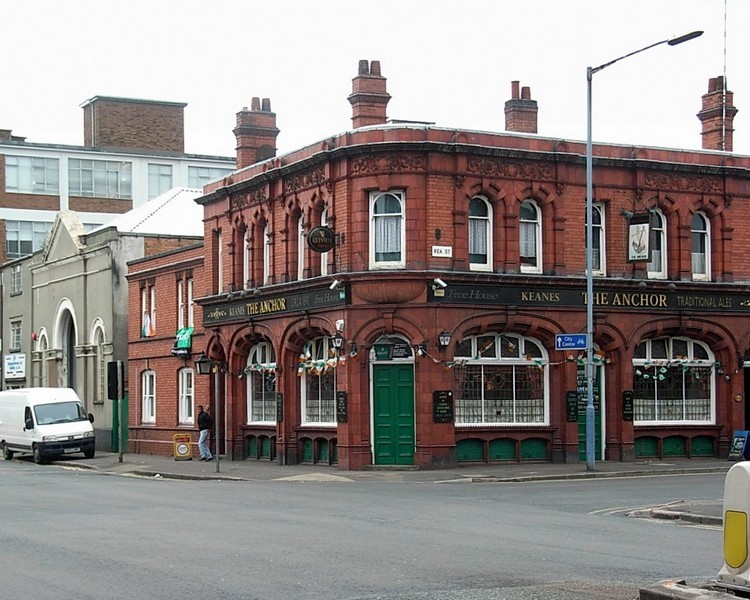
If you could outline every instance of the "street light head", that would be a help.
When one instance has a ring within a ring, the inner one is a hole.
[[[676,37],[669,40],[667,42],[668,45],[673,46],[686,42],[701,36],[705,32],[701,31],[693,31],[693,32]]]

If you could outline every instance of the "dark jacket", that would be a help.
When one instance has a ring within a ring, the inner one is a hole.
[[[198,416],[198,426],[199,430],[206,430],[211,428],[213,421],[211,417],[207,411],[201,411]]]

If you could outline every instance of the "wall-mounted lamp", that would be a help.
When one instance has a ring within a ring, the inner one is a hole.
[[[623,208],[621,208],[620,213],[620,215],[624,217],[625,219],[629,220],[633,218],[634,214],[632,211],[627,210]]]
[[[344,344],[344,338],[340,331],[338,331],[330,338],[333,346],[336,350],[341,350]]]
[[[677,288],[676,284],[672,282],[670,282],[667,286],[667,290],[670,291],[675,291]]]
[[[436,276],[431,283],[431,286],[433,290],[440,289],[444,289],[448,287],[448,284],[440,278]]]
[[[339,288],[341,286],[342,282],[338,279],[334,279],[329,286],[330,291],[331,290],[335,290]]]
[[[219,401],[220,387],[219,372],[227,366],[220,361],[211,360],[203,351],[199,358],[194,361],[196,371],[200,375],[210,375],[213,367],[217,368],[214,377],[214,386],[215,412],[214,420],[215,426],[216,447],[215,464],[217,473],[220,472],[220,449],[219,424],[221,416],[220,411],[221,406]]]
[[[439,349],[443,350],[450,344],[451,338],[451,334],[444,330],[438,335],[438,339]]]

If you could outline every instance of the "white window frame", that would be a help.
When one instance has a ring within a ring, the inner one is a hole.
[[[188,166],[188,187],[195,189],[201,189],[209,182],[226,176],[232,173],[232,169],[216,167]]]
[[[94,348],[96,365],[95,368],[95,392],[94,403],[103,403],[107,398],[107,361],[105,358],[105,351],[106,337],[103,327],[100,325],[95,328],[93,336]]]
[[[705,343],[689,338],[681,337],[646,339],[636,348],[636,352],[643,346],[645,351],[642,356],[633,358],[633,381],[635,418],[634,425],[669,425],[673,426],[694,425],[707,425],[716,423],[716,375],[714,354]],[[669,419],[657,418],[665,411],[669,411],[678,399],[670,398],[660,401],[659,396],[659,376],[668,377],[670,373],[682,377],[683,387],[682,407],[683,415],[688,412],[688,407],[684,405],[692,399],[685,397],[685,383],[692,375],[690,368],[696,368],[709,380],[708,419]],[[652,401],[654,405],[654,419],[639,419],[639,404]],[[654,383],[653,397],[642,400],[638,397],[639,380],[650,386],[650,382]],[[653,347],[655,343],[666,344],[666,356],[654,356]],[[687,353],[678,352],[674,348],[676,341],[687,346]],[[700,351],[696,353],[696,346],[700,346]],[[701,354],[698,359],[695,354]]]
[[[53,226],[53,222],[31,221],[6,220],[6,258],[10,259],[24,257],[42,249]],[[21,245],[26,245],[29,247],[24,250]]]
[[[335,399],[337,383],[336,378],[337,368],[322,369],[304,369],[300,376],[301,426],[336,426],[335,407]],[[330,358],[330,352],[333,348],[329,337],[321,337],[310,341],[305,346],[305,353],[313,363],[321,364]],[[322,397],[324,389],[323,382],[332,384],[331,397],[327,399]],[[310,395],[314,387],[317,387],[318,397],[314,398]],[[318,414],[317,420],[309,418],[311,414]],[[330,419],[323,419],[326,415]]]
[[[542,235],[541,210],[537,203],[532,199],[528,198],[522,202],[519,212],[519,251],[520,271],[524,273],[542,273]],[[533,231],[534,235],[534,264],[523,264],[523,258],[524,254],[522,248],[526,243],[523,238],[523,229],[529,229]],[[523,210],[524,206],[529,206],[533,207],[536,216],[534,220],[523,218]]]
[[[194,424],[194,417],[195,377],[194,368],[186,367],[178,370],[178,394],[179,416],[179,423],[182,425],[190,425]]]
[[[384,192],[371,192],[369,206],[370,222],[369,241],[370,269],[400,269],[405,267],[406,263],[405,256],[406,252],[405,217],[405,192],[401,190],[391,190]],[[398,229],[396,236],[392,236],[392,243],[398,247],[390,253],[398,253],[399,258],[395,260],[377,259],[383,243],[377,231],[382,230],[392,221],[392,229]],[[378,200],[390,196],[396,199],[399,205],[399,212],[383,212],[376,214],[375,211]]]
[[[194,321],[195,304],[194,297],[194,281],[192,277],[187,278],[187,326],[190,327],[194,327],[195,322]]]
[[[469,252],[468,261],[470,270],[479,271],[492,271],[493,243],[493,208],[491,203],[483,195],[478,195],[471,198],[469,205],[468,250]],[[472,262],[471,258],[472,254],[471,250],[482,234],[484,235],[485,255],[485,262]],[[472,215],[472,207],[480,203],[486,209],[486,215]]]
[[[68,186],[70,196],[122,199],[132,199],[133,168],[131,162],[123,161],[112,161],[68,158]]]
[[[55,158],[24,156],[5,154],[5,191],[9,193],[20,193],[50,195],[59,195],[59,189],[60,172],[59,159]]]
[[[329,252],[320,252],[320,275],[324,276],[328,275],[328,264]],[[327,226],[327,209],[323,208],[321,212],[320,219],[320,225],[323,227]]]
[[[147,370],[142,372],[141,380],[142,392],[141,421],[143,423],[152,424],[156,422],[156,372],[151,370]]]
[[[173,185],[173,166],[170,164],[148,163],[148,198],[152,199],[172,189]]]
[[[593,275],[601,277],[606,276],[606,232],[605,209],[603,203],[595,203],[592,205],[593,221],[592,228],[594,245],[593,248],[593,267],[592,271]],[[599,250],[598,257],[595,251]]]
[[[247,289],[249,287],[250,275],[250,259],[251,255],[250,236],[250,227],[248,226],[243,235],[243,253],[242,258],[243,280],[243,288]]]
[[[263,237],[261,241],[262,245],[263,267],[263,285],[268,285],[271,277],[271,235],[270,224],[265,224],[263,232]]]
[[[651,259],[648,264],[647,269],[647,273],[648,279],[666,279],[667,275],[667,237],[666,233],[667,229],[667,225],[666,218],[660,209],[652,209],[650,220],[650,232],[651,240],[650,245]]]
[[[301,213],[297,222],[297,280],[300,281],[304,279],[306,248],[306,236],[304,228],[304,217]]]
[[[710,221],[705,213],[699,211],[693,214],[691,221],[691,263],[692,279],[695,281],[711,281],[711,238]],[[703,228],[696,228],[696,218],[699,218],[702,222]],[[703,263],[703,270],[696,268],[696,264]],[[700,250],[702,246],[703,252],[696,252],[696,245]]]
[[[254,345],[249,352],[245,371],[247,375],[246,391],[247,403],[247,424],[255,424],[272,425],[276,423],[276,394],[277,384],[275,355],[272,345],[267,342],[261,342]],[[261,397],[258,397],[258,389],[262,390]]]
[[[217,288],[216,292],[219,294],[224,291],[223,287],[224,283],[223,270],[224,255],[222,231],[218,230],[216,233],[216,238],[217,274]]]
[[[457,380],[454,387],[456,426],[469,426],[515,427],[520,426],[539,427],[548,426],[550,422],[549,391],[549,358],[545,348],[538,340],[517,335],[490,333],[465,338],[456,348],[455,361],[460,361],[460,365],[454,367]],[[506,399],[505,404],[511,404],[513,418],[509,420],[487,420],[488,406],[503,404],[503,399],[488,399],[487,373],[491,373],[494,366],[512,370],[512,399]],[[534,410],[531,399],[517,397],[516,385],[522,374],[516,375],[518,369],[529,370],[531,374],[541,373],[541,397],[536,399],[542,411],[542,418],[538,420],[518,420],[518,414],[533,414]],[[470,378],[466,373],[467,367],[482,377],[480,384],[467,391],[465,385]],[[467,420],[462,415],[476,414],[479,408],[480,420]],[[478,397],[469,398],[474,393],[478,393]],[[525,401],[529,406],[523,407]]]
[[[177,282],[177,326],[179,330],[185,327],[185,314],[186,310],[185,299],[185,283],[181,278]]]
[[[11,352],[16,352],[21,350],[22,330],[22,319],[15,319],[10,321],[10,333],[9,348]]]
[[[22,272],[21,265],[14,265],[11,269],[11,282],[10,295],[16,295],[22,293]]]

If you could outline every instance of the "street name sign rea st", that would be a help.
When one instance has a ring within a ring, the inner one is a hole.
[[[587,334],[555,334],[555,350],[587,350]]]

